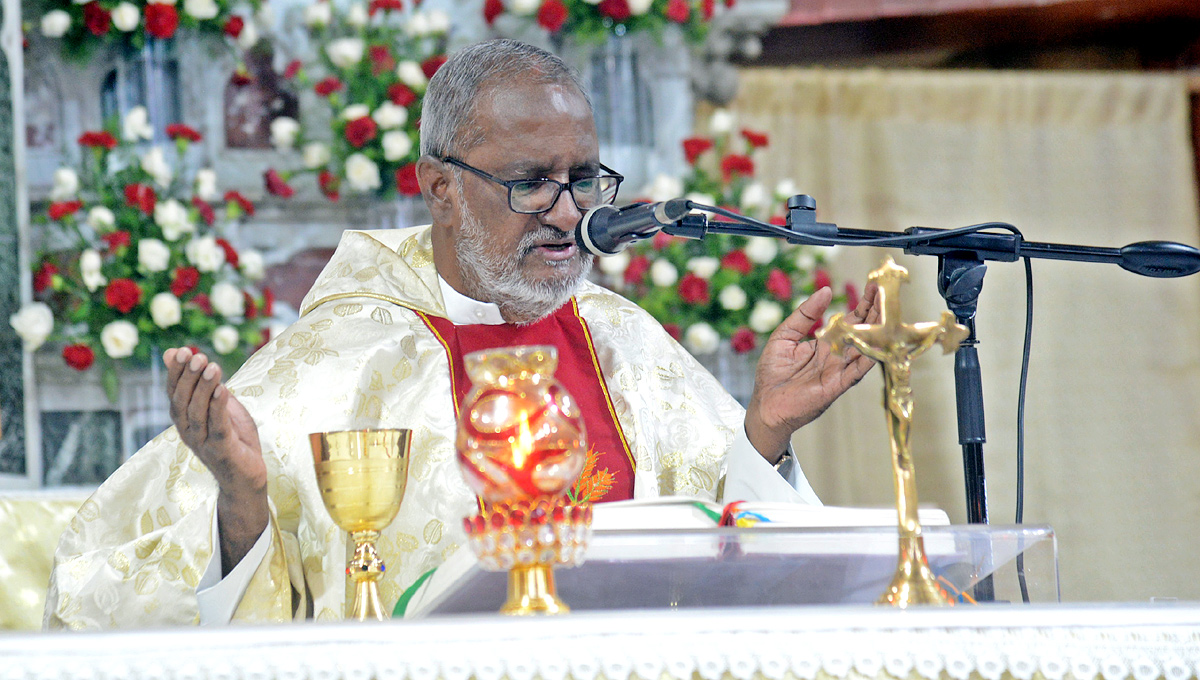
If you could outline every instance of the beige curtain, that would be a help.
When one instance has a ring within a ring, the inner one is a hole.
[[[838,72],[792,69],[744,70],[735,109],[742,125],[769,131],[773,145],[760,159],[760,175],[771,182],[788,176],[817,200],[819,218],[849,228],[899,230],[916,225],[947,228],[987,221],[1011,221],[1031,241],[1117,246],[1157,238],[1197,244],[1198,233],[1186,84],[1172,76],[963,72]],[[1027,411],[1025,521],[1051,524],[1058,534],[1063,600],[1200,599],[1200,361],[1200,277],[1159,280],[1140,277],[1114,266],[1034,260],[1035,326]],[[978,320],[988,431],[986,462],[992,523],[1012,523],[1015,491],[1015,419],[1025,306],[1023,264],[990,263]],[[802,462],[819,494],[831,504],[891,504],[892,492],[878,371],[797,438]],[[914,376],[917,405],[914,440],[921,500],[947,509],[955,522],[965,521],[961,450],[957,442],[952,359],[934,351],[919,359]],[[933,320],[945,307],[935,288],[936,258],[898,257],[913,276],[903,295],[907,320]],[[862,281],[883,252],[842,248],[835,267],[841,279]]]

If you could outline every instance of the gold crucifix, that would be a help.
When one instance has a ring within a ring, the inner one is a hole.
[[[881,308],[880,324],[851,324],[839,313],[816,336],[830,343],[833,352],[840,354],[849,346],[884,365],[884,402],[890,440],[899,525],[899,561],[896,574],[887,590],[877,602],[903,608],[913,604],[953,604],[953,600],[939,584],[928,566],[917,509],[917,492],[914,467],[909,442],[914,400],[911,387],[911,365],[914,359],[939,341],[945,353],[953,352],[968,335],[968,330],[957,323],[953,314],[945,310],[939,322],[903,323],[900,316],[899,286],[908,281],[908,271],[888,256],[880,268],[870,272],[868,279],[878,284]]]

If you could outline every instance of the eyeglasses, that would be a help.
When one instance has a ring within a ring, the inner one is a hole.
[[[515,180],[505,181],[452,157],[442,157],[442,161],[459,167],[507,188],[510,209],[519,214],[540,214],[552,209],[564,189],[568,188],[578,210],[585,211],[600,205],[612,204],[623,179],[621,175],[600,163],[600,168],[608,174],[579,178],[566,183],[546,178]]]

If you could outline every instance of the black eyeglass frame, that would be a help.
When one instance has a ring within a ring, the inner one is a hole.
[[[451,156],[445,156],[439,160],[469,171],[483,178],[505,187],[508,192],[508,202],[510,210],[519,214],[542,214],[553,209],[565,188],[578,209],[585,210],[595,206],[591,206],[585,209],[580,207],[573,190],[574,185],[581,181],[608,178],[616,179],[616,183],[612,190],[612,198],[596,205],[610,205],[615,201],[616,195],[625,177],[601,163],[599,168],[608,174],[580,178],[565,183],[549,178],[542,177],[512,180],[503,180]],[[517,185],[531,182],[548,182],[557,185],[558,190],[548,207],[541,210],[529,211],[517,210],[513,204],[513,188]]]

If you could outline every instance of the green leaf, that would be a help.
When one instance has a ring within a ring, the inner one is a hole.
[[[116,404],[118,400],[119,388],[119,378],[116,368],[110,364],[104,367],[101,377],[101,383],[106,396],[111,404]]]

